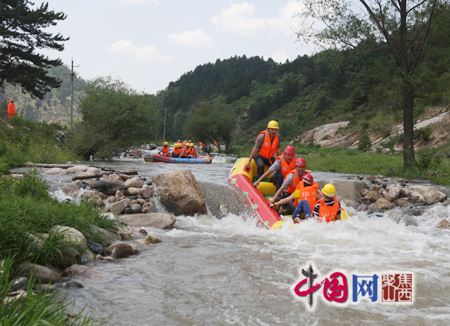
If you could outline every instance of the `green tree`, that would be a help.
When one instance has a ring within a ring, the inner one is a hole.
[[[402,99],[400,104],[403,114],[404,139],[403,146],[403,158],[405,168],[415,165],[413,137],[414,116],[413,112],[414,106],[415,93],[420,83],[417,79],[416,73],[419,66],[426,58],[427,43],[430,37],[434,20],[442,10],[450,2],[446,0],[359,0],[360,6],[348,0],[304,0],[305,9],[299,15],[305,25],[297,34],[300,40],[312,41],[321,46],[339,49],[353,49],[365,53],[378,51],[390,54],[396,65],[396,74]],[[321,27],[315,28],[313,23],[317,21],[321,22]]]
[[[152,95],[143,95],[137,93],[119,80],[115,80],[110,77],[101,77],[87,83],[85,90],[86,95],[80,102],[79,110],[82,115],[82,122],[77,128],[77,133],[73,142],[76,153],[87,158],[92,155],[108,158],[115,152],[119,152],[135,145],[139,145],[154,138],[157,127],[160,122],[156,112],[156,98]]]
[[[37,49],[50,49],[60,51],[64,50],[63,42],[69,39],[59,34],[54,35],[44,31],[44,29],[57,24],[57,21],[66,19],[66,15],[61,12],[56,12],[48,9],[48,3],[42,3],[38,8],[31,8],[35,4],[28,0],[2,0],[0,7],[0,87],[2,87],[7,83],[21,86],[23,91],[29,92],[34,97],[38,97],[42,99],[47,92],[54,88],[59,87],[60,81],[56,78],[47,75],[47,68],[63,64],[60,59],[53,60],[42,54],[36,52]]]
[[[236,125],[236,114],[231,110],[219,99],[214,99],[216,100],[199,102],[196,107],[192,116],[186,123],[184,127],[184,133],[190,138],[196,139],[203,142],[205,145],[213,143],[216,140],[225,145],[226,150],[229,149]]]

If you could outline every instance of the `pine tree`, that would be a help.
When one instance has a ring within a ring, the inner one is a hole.
[[[60,86],[61,82],[56,78],[47,75],[47,69],[62,64],[60,59],[53,60],[42,54],[37,53],[36,49],[50,49],[61,51],[65,48],[62,43],[68,39],[59,34],[54,35],[43,30],[46,28],[57,25],[57,21],[66,19],[66,15],[61,12],[56,12],[48,9],[48,3],[43,3],[37,7],[33,7],[34,3],[27,0],[0,0],[0,88],[7,83],[21,86],[22,91],[30,93],[32,97],[44,98],[45,93]]]

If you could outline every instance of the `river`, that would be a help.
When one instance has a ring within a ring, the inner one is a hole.
[[[440,219],[449,217],[450,209],[438,203],[423,215],[414,217],[416,225],[407,222],[400,210],[393,215],[383,214],[376,217],[349,209],[353,216],[348,221],[324,224],[307,221],[296,228],[267,231],[257,226],[248,209],[241,203],[238,194],[227,184],[227,177],[233,165],[223,157],[218,157],[209,165],[182,165],[158,163],[146,163],[142,160],[127,160],[111,162],[96,162],[96,167],[107,167],[117,170],[137,170],[140,175],[151,177],[170,170],[189,169],[197,178],[208,206],[208,214],[203,216],[178,216],[175,229],[169,230],[146,229],[162,238],[162,243],[149,247],[140,247],[140,255],[110,263],[92,263],[88,264],[100,277],[76,279],[85,286],[81,289],[71,289],[66,292],[66,301],[75,300],[75,312],[87,305],[87,311],[97,318],[105,318],[108,325],[390,325],[450,325],[450,230],[436,229],[433,225]],[[336,271],[346,275],[348,284],[348,299],[343,303],[330,302],[324,298],[322,287],[314,295],[313,309],[309,306],[307,297],[299,297],[293,292],[294,285],[306,278],[300,272],[311,264],[317,276],[316,284]],[[412,274],[412,303],[382,303],[381,274]],[[369,276],[378,275],[378,300],[373,302],[360,293],[357,302],[352,301],[352,275]],[[353,176],[312,171],[314,179],[349,178]]]

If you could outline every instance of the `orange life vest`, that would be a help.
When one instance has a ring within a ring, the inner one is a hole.
[[[306,199],[308,202],[310,206],[312,211],[314,210],[314,207],[317,201],[317,191],[320,185],[316,182],[314,182],[312,186],[309,186],[305,187],[304,181],[300,181],[298,184],[296,189],[294,193],[295,200],[294,201],[294,206],[296,207],[299,201]]]
[[[281,164],[281,171],[279,171],[283,174],[284,178],[293,170],[295,169],[295,159],[292,159],[290,163],[287,163],[287,162],[284,157],[284,154],[278,156],[276,160],[280,160]]]
[[[188,150],[184,145],[181,149],[180,157],[181,156],[186,156],[186,158],[189,154],[188,155]]]
[[[181,152],[181,148],[179,147],[175,148],[174,147],[173,154],[180,154]]]
[[[162,155],[167,156],[169,151],[169,147],[164,147],[161,149]]]
[[[195,149],[194,148],[191,148],[187,149],[187,155],[195,156]]]
[[[263,143],[259,152],[259,154],[261,157],[269,159],[273,157],[276,152],[278,145],[279,137],[278,139],[278,134],[274,137],[273,142],[271,141],[270,136],[268,130],[260,132],[260,133],[257,138],[262,134],[265,134],[265,138]]]
[[[12,102],[10,103],[9,103],[7,107],[8,113],[8,118],[12,118],[16,113],[15,106]]]
[[[326,205],[324,199],[322,199],[318,202],[320,202],[319,213],[319,221],[326,222],[330,222],[335,220],[336,219],[339,208],[339,201],[334,198],[335,203],[331,206]]]
[[[296,190],[297,186],[300,181],[300,178],[298,173],[296,169],[293,169],[293,170],[289,172],[289,174],[285,176],[284,180],[291,174],[293,174],[293,180],[291,184],[287,190],[286,191],[291,194]]]

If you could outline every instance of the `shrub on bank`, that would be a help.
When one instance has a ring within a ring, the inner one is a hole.
[[[91,234],[91,226],[94,225],[112,231],[116,231],[117,227],[115,220],[109,220],[97,209],[93,209],[92,204],[83,202],[79,205],[59,202],[48,194],[47,190],[48,186],[34,172],[22,179],[4,176],[0,178],[0,224],[2,228],[2,235],[0,239],[0,259],[15,256],[14,265],[18,265],[27,260],[40,264],[58,266],[61,258],[61,250],[68,246],[59,234],[48,232],[55,225],[73,227],[85,235],[89,235],[100,243],[95,234]],[[43,242],[42,249],[35,245],[36,237],[40,238]],[[43,237],[42,234],[49,234]]]
[[[24,165],[27,161],[38,163],[64,163],[79,160],[79,158],[71,152],[63,140],[57,141],[56,131],[65,129],[61,126],[54,124],[35,123],[16,116],[7,122],[14,128],[10,128],[5,125],[0,123],[0,173],[5,174],[12,168]]]

